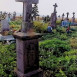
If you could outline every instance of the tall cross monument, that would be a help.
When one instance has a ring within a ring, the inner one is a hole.
[[[65,16],[63,12],[62,17],[62,22],[64,20],[64,16]]]
[[[65,13],[67,14],[67,18],[65,19],[69,20],[68,16],[69,14],[69,12]]]
[[[52,6],[54,6],[54,11],[51,15],[51,18],[50,22],[51,24],[49,25],[53,27],[51,28],[55,28],[56,26],[57,14],[56,16],[57,10],[56,12],[56,7],[58,7],[56,3],[54,3],[56,4]]]
[[[71,13],[73,14],[72,21],[73,22],[75,22],[75,12]]]
[[[17,0],[15,1],[22,2],[23,2],[23,14],[22,27],[22,31],[20,32],[14,33],[14,37],[16,38],[16,45],[17,59],[17,71],[16,72],[18,77],[43,77],[42,71],[43,70],[39,69],[39,52],[38,37],[39,39],[42,35],[38,33],[33,32],[29,32],[32,27],[31,15],[32,11],[32,4],[37,4],[38,2],[38,0]]]

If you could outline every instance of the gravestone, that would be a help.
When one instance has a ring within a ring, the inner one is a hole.
[[[11,19],[11,13],[9,13],[8,16],[8,20],[10,23]]]
[[[65,16],[63,12],[62,17],[62,22],[64,20],[64,16]]]
[[[16,38],[16,45],[17,59],[17,71],[16,72],[18,77],[43,77],[42,75],[42,71],[43,70],[39,69],[39,51],[38,47],[39,49],[38,42],[38,38],[39,38],[42,36],[38,33],[37,33],[30,31],[32,27],[31,20],[32,5],[32,4],[37,3],[38,3],[38,0],[17,0],[15,1],[23,2],[23,20],[22,24],[23,22],[22,27],[22,32],[20,32],[14,33],[14,37]]]
[[[75,12],[73,12],[72,22],[75,22]]]
[[[13,19],[11,20],[15,21],[16,17],[16,12],[13,12]]]
[[[6,13],[5,15],[5,19],[1,20],[1,32],[5,31],[9,31],[9,23],[8,18]]]
[[[52,26],[52,28],[55,28],[56,26],[57,14],[56,16],[57,10],[56,12],[56,7],[58,7],[56,3],[54,3],[56,4],[52,6],[54,6],[54,11],[51,15],[50,26]]]
[[[68,16],[69,14],[69,12],[65,13],[67,14],[66,20],[69,20]]]
[[[69,21],[67,20],[63,20],[61,24],[63,27],[68,27],[69,25]]]

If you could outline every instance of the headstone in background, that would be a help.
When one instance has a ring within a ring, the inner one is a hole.
[[[0,33],[2,30],[2,20],[6,19],[5,18],[5,14],[2,13],[2,10],[0,13]]]
[[[63,20],[65,21],[62,21],[61,25],[64,27],[68,27],[69,25],[69,21],[67,20]]]
[[[2,11],[0,11],[0,15],[2,15]]]
[[[10,23],[11,19],[11,13],[9,13],[8,16],[8,20]]]
[[[50,24],[52,27],[53,28],[57,27],[56,26],[57,14],[56,16],[57,10],[56,12],[56,7],[58,7],[56,3],[54,3],[56,4],[52,6],[54,6],[54,11],[51,15],[51,18],[50,23],[52,24]]]
[[[9,31],[9,22],[7,16],[6,17],[4,20],[1,20],[1,29],[2,33],[4,31]]]
[[[62,17],[62,22],[64,20],[64,16],[65,16],[63,12]]]
[[[67,14],[66,20],[69,20],[68,15],[69,17],[69,12],[65,13]]]
[[[11,20],[15,21],[16,17],[16,12],[13,12],[13,19]]]
[[[75,12],[73,12],[72,22],[74,23],[75,21]]]

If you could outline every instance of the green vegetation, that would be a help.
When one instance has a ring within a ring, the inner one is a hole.
[[[14,69],[16,66],[16,57],[15,44],[7,45],[3,45],[5,44],[0,43],[0,77],[15,77],[14,70]]]
[[[34,21],[33,24],[34,24],[33,27],[36,32],[39,32],[43,34],[43,35],[40,40],[39,47],[40,52],[39,57],[40,61],[39,62],[41,68],[43,69],[44,73],[44,77],[77,77],[77,27],[73,26],[71,26],[71,29],[69,34],[66,33],[66,28],[59,26],[57,26],[55,30],[54,28],[51,34],[49,33],[45,33],[45,32],[47,29],[48,23],[38,22],[39,21]],[[16,68],[16,49],[15,44],[8,45],[6,44],[2,44],[0,41],[0,77],[16,77],[14,73],[14,71]],[[20,29],[21,29],[21,21],[14,21],[10,23],[10,26],[12,30],[16,30],[16,31]],[[59,21],[56,22],[59,23]]]
[[[45,33],[43,32],[47,31],[47,29],[48,23],[44,23],[36,21],[33,22],[34,25],[33,26],[35,31],[41,33]]]
[[[57,29],[54,29],[52,34],[44,34],[41,39],[41,42],[39,43],[40,49],[39,47],[40,51],[40,60],[39,64],[40,62],[40,67],[43,69],[44,73],[44,77],[53,77],[51,76],[56,77],[77,77],[77,72],[76,74],[77,70],[77,30],[76,26],[75,28],[72,28],[76,30],[71,30],[71,33],[67,34],[66,32],[66,28],[61,27],[57,27]]]

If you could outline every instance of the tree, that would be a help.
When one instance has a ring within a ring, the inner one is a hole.
[[[50,19],[49,15],[48,15],[43,18],[43,19],[45,23],[49,22],[50,20]]]
[[[38,12],[39,13],[37,4],[34,4],[33,8],[32,6],[32,15],[33,19],[37,20],[36,19],[36,16],[39,16]]]

